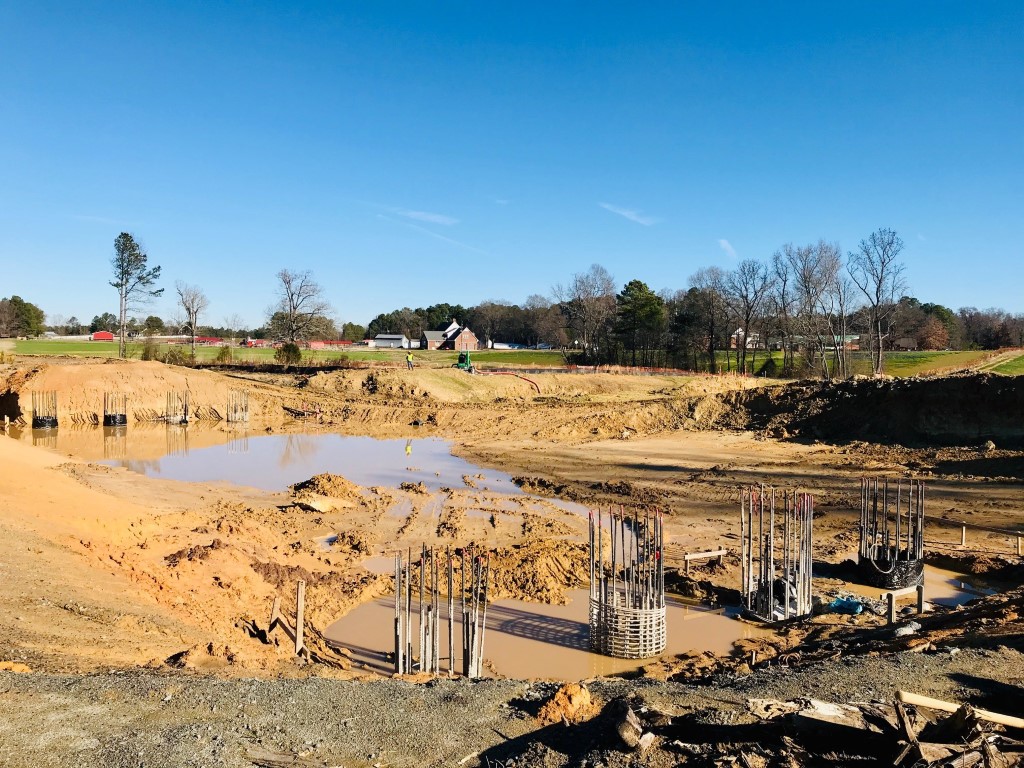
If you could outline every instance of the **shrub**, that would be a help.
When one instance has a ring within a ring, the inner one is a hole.
[[[144,340],[141,355],[141,359],[147,361],[153,361],[158,359],[158,346],[154,338],[148,335]]]
[[[275,351],[275,360],[285,366],[298,364],[301,360],[301,351],[295,343],[289,342],[284,344]]]
[[[169,365],[178,365],[183,366],[189,364],[190,360],[188,352],[182,346],[170,346],[164,355],[162,362]]]
[[[232,362],[232,352],[230,347],[226,346],[221,346],[218,351],[214,359],[216,363],[224,364],[228,364]]]

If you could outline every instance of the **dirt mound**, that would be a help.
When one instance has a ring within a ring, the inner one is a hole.
[[[541,708],[537,716],[537,720],[540,725],[547,725],[560,723],[575,724],[585,721],[598,713],[599,709],[593,701],[589,690],[584,686],[578,683],[569,683],[559,688],[555,693]]]
[[[498,548],[491,555],[492,583],[489,598],[494,599],[520,599],[552,604],[564,604],[568,601],[566,590],[584,587],[588,582],[589,576],[588,550],[585,544],[565,541],[540,540],[519,545]]]
[[[751,391],[726,393],[720,397],[727,407],[715,421],[715,426],[762,430],[776,437],[796,437],[831,440],[862,440],[909,445],[975,445],[990,440],[1000,447],[1024,447],[1024,377],[1005,377],[989,374],[973,374],[936,378],[917,378],[876,380],[860,379],[834,383],[803,382]]]
[[[358,486],[342,476],[330,473],[322,473],[291,486],[292,494],[298,498],[311,494],[321,496],[338,499],[353,500],[360,499],[362,495]]]

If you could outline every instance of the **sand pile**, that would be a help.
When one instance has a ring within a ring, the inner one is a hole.
[[[584,587],[589,582],[589,563],[587,545],[565,541],[539,540],[516,545],[496,548],[491,555],[492,583],[489,594],[490,599],[517,599],[554,604],[566,604],[568,600],[567,591]]]

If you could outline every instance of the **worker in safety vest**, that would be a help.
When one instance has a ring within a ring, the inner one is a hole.
[[[411,351],[409,351],[406,357],[407,369],[412,370],[414,366],[413,363],[413,355]]]

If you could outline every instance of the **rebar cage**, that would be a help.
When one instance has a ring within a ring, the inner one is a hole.
[[[663,547],[663,517],[661,511],[645,511],[642,517],[637,511],[631,516],[622,511],[605,514],[599,510],[590,514],[590,584],[589,613],[590,647],[596,653],[621,658],[647,658],[659,655],[664,651],[667,641]],[[606,560],[606,546],[610,551]]]
[[[924,555],[924,507],[925,487],[921,481],[897,479],[895,493],[890,489],[888,478],[883,480],[863,478],[861,482],[860,537],[858,561],[863,579],[869,584],[885,589],[897,589],[919,585],[923,581]]]
[[[782,492],[762,485],[741,489],[741,601],[745,612],[763,621],[772,622],[807,615],[812,611],[812,547],[813,497],[808,493]],[[781,507],[777,509],[777,500],[781,500]]]

